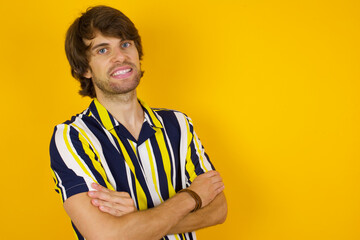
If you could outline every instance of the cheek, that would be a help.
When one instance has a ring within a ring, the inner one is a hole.
[[[105,66],[104,62],[100,61],[96,61],[95,63],[95,61],[89,66],[91,67],[91,71],[95,74],[101,74],[101,72],[103,72],[105,68]]]

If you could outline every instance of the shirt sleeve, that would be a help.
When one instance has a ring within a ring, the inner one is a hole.
[[[99,158],[86,135],[76,128],[67,124],[61,124],[56,126],[50,144],[50,154],[51,168],[55,184],[55,189],[61,196],[63,202],[68,198],[76,194],[93,190],[91,185],[94,181],[106,187],[108,183],[106,179],[106,175],[100,163]]]
[[[186,155],[186,163],[185,165],[186,171],[185,171],[187,179],[187,186],[189,186],[196,177],[202,174],[211,170],[215,170],[215,169],[208,156],[206,153],[204,148],[201,142],[194,129],[192,121],[189,117],[186,117],[187,121],[187,125],[188,133],[187,132],[188,140],[188,147]]]

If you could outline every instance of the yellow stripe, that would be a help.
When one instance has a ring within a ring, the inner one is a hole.
[[[196,172],[195,171],[195,167],[192,161],[191,156],[191,149],[189,148],[187,153],[186,160],[186,171],[188,172],[190,179],[188,179],[192,182],[197,176]]]
[[[79,135],[79,140],[81,141],[83,148],[85,152],[89,157],[93,165],[97,171],[102,177],[105,183],[107,188],[111,190],[114,190],[113,186],[108,182],[107,177],[105,171],[99,162],[95,160],[95,154],[98,158],[100,161],[100,156],[93,145],[83,129],[78,128],[74,123],[73,125],[82,133],[80,134]],[[94,155],[94,152],[90,149],[90,143],[93,150],[94,148],[95,153]]]
[[[196,135],[194,135],[194,140],[196,147],[198,153],[200,158],[199,160],[203,168],[203,170],[204,168],[206,173],[208,171],[206,167],[205,168],[204,160],[202,154],[202,152],[199,146],[198,139]]]
[[[105,109],[97,99],[95,99],[94,102],[100,117],[102,123],[107,130],[113,129],[114,127],[110,119],[108,111]]]
[[[169,156],[169,155],[165,142],[165,137],[164,137],[162,132],[161,129],[156,129],[156,133],[155,134],[160,150],[165,171],[167,179],[168,186],[169,196],[170,197],[174,196],[176,192],[175,191],[171,181],[171,167],[170,163],[171,163]]]
[[[150,147],[148,139],[146,142],[145,142],[148,153],[151,169],[153,182],[153,183],[155,187],[155,189],[161,202],[163,202],[162,198],[159,192],[156,179],[156,174],[153,161],[152,153]]]
[[[92,182],[97,182],[91,175],[88,171],[85,166],[81,160],[77,155],[72,149],[69,142],[66,134],[68,130],[69,126],[67,125],[65,125],[64,132],[63,131],[63,136],[66,146],[68,150],[72,155],[73,157],[84,172],[87,175],[94,181]]]
[[[187,137],[188,149],[186,157],[186,171],[188,172],[190,179],[188,179],[192,182],[197,176],[196,172],[195,171],[195,167],[192,161],[191,156],[191,148],[189,147],[191,143],[192,137],[192,133],[190,132],[190,128],[187,119],[185,119],[186,124],[187,128]]]
[[[131,140],[128,140],[128,141],[132,148],[137,158],[138,158],[138,157],[135,145]]]
[[[193,134],[191,133],[189,124],[186,117],[185,116],[185,121],[187,129],[187,141],[188,147],[191,143],[192,137]]]
[[[153,110],[148,106],[147,105],[146,103],[139,99],[138,99],[143,107],[145,108],[150,116],[150,118],[151,118],[153,122],[156,127],[161,128],[162,126],[162,125],[158,119],[154,114]]]
[[[135,177],[136,192],[138,201],[138,204],[139,210],[143,210],[147,209],[147,198],[136,176],[135,169],[130,157],[127,152],[124,145],[123,144],[117,135],[116,131],[114,129],[107,111],[98,101],[94,101],[97,107],[101,121],[106,128],[109,129],[110,132],[117,140],[125,159],[125,161],[128,165]]]
[[[73,232],[75,235],[77,240],[79,240],[80,239],[76,232],[74,228],[72,228]]]
[[[180,239],[177,234],[175,235],[174,235],[177,240],[181,240]]]
[[[130,157],[127,152],[124,145],[118,137],[114,129],[113,129],[109,132],[111,132],[113,136],[115,136],[120,146],[121,150],[122,154],[123,153],[125,160],[135,177],[136,191],[138,202],[139,210],[143,210],[147,209],[147,198],[144,191],[141,186],[136,176],[135,169]]]

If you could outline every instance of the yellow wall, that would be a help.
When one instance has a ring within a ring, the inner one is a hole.
[[[360,149],[360,82],[360,2],[356,0],[300,0],[290,1],[280,0],[164,1],[133,0],[129,1],[72,1],[19,0],[2,3],[0,9],[1,35],[0,40],[1,96],[1,166],[0,185],[1,239],[72,239],[73,235],[68,219],[53,188],[49,164],[48,146],[53,127],[84,109],[90,100],[77,95],[79,84],[71,78],[63,49],[64,35],[69,24],[89,5],[106,4],[119,8],[135,22],[142,36],[145,53],[143,67],[146,72],[139,89],[139,96],[152,106],[179,109],[193,118],[198,132],[213,162],[224,178],[229,206],[228,221],[223,225],[198,232],[199,239],[289,240],[351,240],[360,239]]]

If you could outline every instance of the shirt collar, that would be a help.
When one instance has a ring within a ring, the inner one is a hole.
[[[94,98],[89,107],[92,116],[93,116],[109,131],[120,125],[120,124],[106,109],[97,99],[98,98]],[[145,116],[145,120],[143,120],[148,122],[150,126],[157,128],[163,128],[163,126],[157,115],[154,110],[153,110],[143,101],[139,99],[138,100],[142,107],[144,111]]]

